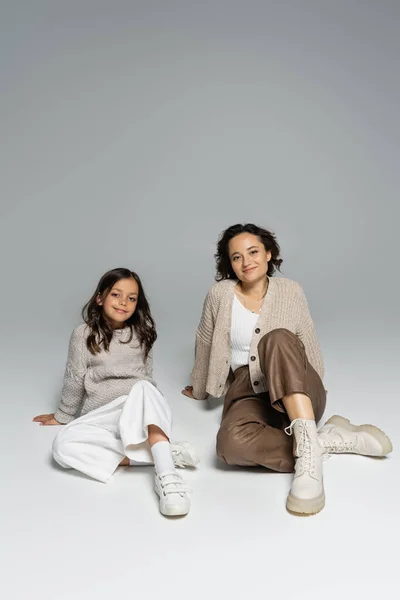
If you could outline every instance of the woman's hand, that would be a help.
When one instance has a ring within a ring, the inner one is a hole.
[[[194,399],[193,392],[193,386],[186,386],[182,391],[181,393],[186,396],[190,398]]]
[[[54,413],[50,413],[52,414],[45,414],[39,415],[33,418],[34,423],[35,422],[39,422],[41,426],[46,425],[63,425],[57,421],[54,417]]]

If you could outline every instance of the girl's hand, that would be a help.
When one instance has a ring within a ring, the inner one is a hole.
[[[194,399],[193,392],[193,386],[186,386],[182,391],[181,393],[186,396],[190,398]]]
[[[54,413],[50,413],[52,414],[45,414],[39,415],[33,418],[34,423],[35,422],[39,422],[41,426],[46,425],[61,425],[54,417]]]

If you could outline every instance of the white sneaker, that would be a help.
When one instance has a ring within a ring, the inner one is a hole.
[[[384,456],[390,453],[393,449],[391,441],[385,433],[375,426],[366,424],[358,426],[352,424],[349,420],[335,414],[319,429],[318,434],[320,443],[324,448],[325,452],[329,454],[340,453],[353,453],[368,456]]]
[[[284,431],[289,435],[293,432],[296,443],[294,454],[296,458],[295,467],[295,472],[290,492],[289,493],[286,506],[288,511],[300,515],[308,515],[318,513],[325,506],[325,497],[323,483],[322,467],[324,451],[318,441],[318,436],[315,421],[311,420],[295,419]]]
[[[160,512],[166,516],[182,516],[187,514],[190,509],[190,500],[188,494],[190,490],[181,477],[176,471],[166,471],[159,475],[155,472],[155,490],[159,497],[160,501]]]
[[[171,449],[174,462],[175,466],[181,468],[190,467],[194,467],[198,464],[199,460],[196,454],[195,450],[191,444],[187,442],[176,442],[171,444]]]

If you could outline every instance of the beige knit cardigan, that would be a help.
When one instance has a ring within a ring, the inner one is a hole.
[[[232,306],[237,280],[224,280],[213,285],[206,296],[200,322],[196,332],[195,361],[191,376],[191,383],[193,387],[193,396],[197,399],[205,399],[208,395],[219,397],[226,394],[232,380],[231,363],[231,346],[230,339]],[[268,390],[267,381],[261,370],[257,346],[263,335],[275,329],[284,328],[297,335],[304,344],[308,360],[322,379],[324,372],[323,361],[314,326],[303,290],[299,284],[286,278],[269,278],[269,286],[256,324],[254,328],[249,354],[256,356],[256,360],[249,362],[250,379],[253,389],[257,394]]]

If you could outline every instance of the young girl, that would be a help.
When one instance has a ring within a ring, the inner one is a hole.
[[[56,413],[36,416],[33,420],[43,425],[66,425],[55,438],[53,445],[53,458],[63,467],[76,469],[101,482],[107,482],[119,465],[140,464],[155,464],[155,490],[159,496],[161,513],[168,516],[186,515],[190,508],[188,489],[175,467],[193,466],[198,462],[193,449],[188,443],[171,444],[171,410],[152,378],[152,347],[157,337],[154,321],[139,276],[128,269],[117,268],[103,275],[92,297],[83,309],[82,315],[85,322],[77,327],[71,336],[60,405]]]

